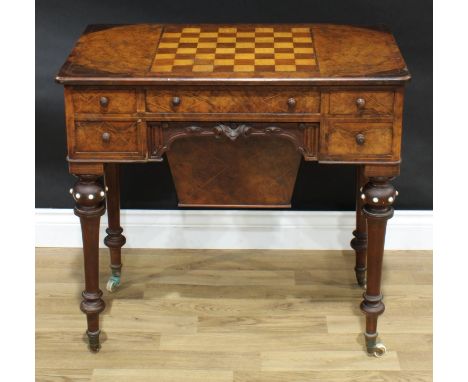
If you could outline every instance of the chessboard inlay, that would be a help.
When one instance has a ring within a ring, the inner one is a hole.
[[[269,27],[263,26],[227,27],[203,26],[201,27],[168,27],[163,31],[151,69],[152,72],[203,72],[207,73],[220,72],[296,72],[319,71],[315,55],[312,35],[308,27],[295,27],[281,26]]]

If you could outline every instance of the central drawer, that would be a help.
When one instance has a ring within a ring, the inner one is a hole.
[[[320,107],[320,95],[318,91],[309,87],[284,86],[280,88],[267,86],[243,87],[200,87],[160,87],[146,90],[146,111],[160,113],[294,113],[306,114],[311,113],[319,113]]]

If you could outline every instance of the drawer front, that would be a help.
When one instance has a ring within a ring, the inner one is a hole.
[[[394,131],[392,122],[379,121],[339,120],[328,120],[321,133],[320,150],[320,159],[330,160],[347,161],[351,162],[363,160],[398,160],[398,154],[394,144]]]
[[[337,115],[358,115],[362,114],[375,115],[390,115],[393,113],[394,103],[394,93],[386,91],[375,91],[371,92],[367,91],[339,91],[330,93],[329,113]]]
[[[144,123],[137,121],[76,121],[75,125],[73,140],[71,158],[128,158],[140,158],[145,156],[144,141]]]
[[[235,88],[222,87],[214,88],[201,87],[193,88],[180,88],[176,87],[164,87],[148,90],[146,98],[146,106],[148,111],[158,113],[318,113],[320,109],[320,97],[319,92],[309,88],[295,87],[272,88],[263,86]]]
[[[100,114],[121,113],[135,113],[137,110],[137,99],[135,90],[99,90],[89,89],[87,90],[73,91],[72,96],[74,111],[76,113],[96,113]]]

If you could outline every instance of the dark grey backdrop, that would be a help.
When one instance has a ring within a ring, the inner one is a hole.
[[[36,0],[36,208],[70,208],[73,203],[67,191],[75,179],[68,174],[65,160],[66,146],[62,87],[54,83],[54,76],[86,25],[93,23],[128,23],[151,22],[164,23],[175,22],[182,23],[215,22],[220,23],[243,22],[247,23],[264,22],[325,22],[355,24],[386,24],[394,33],[413,77],[407,89],[405,104],[402,175],[394,182],[400,191],[397,209],[432,209],[432,1],[426,0],[352,0],[303,1],[297,0],[224,1],[220,0],[126,0]],[[302,162],[292,203],[295,210],[351,210],[354,206],[353,188],[354,172],[352,166],[330,166]],[[167,163],[122,166],[122,208],[177,209],[176,195]]]

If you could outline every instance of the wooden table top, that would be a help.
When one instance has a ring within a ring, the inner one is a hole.
[[[134,25],[90,25],[85,30],[57,76],[57,81],[66,84],[103,84],[110,85],[192,83],[281,83],[333,84],[400,84],[410,79],[410,75],[392,34],[383,27],[369,27],[325,24],[269,25],[264,24],[216,25],[212,24],[194,25],[173,25],[138,24]]]

